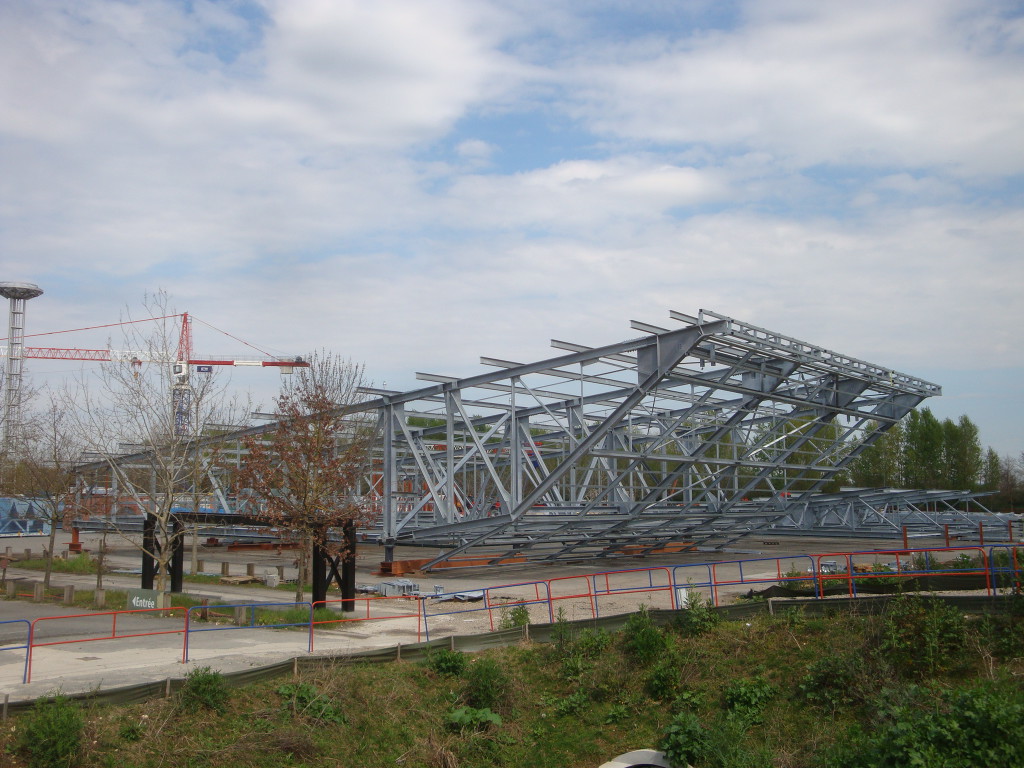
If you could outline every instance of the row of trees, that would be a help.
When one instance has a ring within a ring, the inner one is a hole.
[[[1020,484],[1024,458],[1001,457],[994,449],[982,447],[977,426],[965,414],[955,421],[948,418],[940,422],[928,408],[912,411],[901,423],[892,427],[860,454],[848,469],[849,480],[853,485],[865,487],[916,488],[996,492],[986,504],[1001,509],[1013,503],[1015,490]]]
[[[279,427],[247,438],[229,457],[214,436],[248,420],[251,407],[230,395],[226,381],[213,372],[191,377],[169,362],[181,358],[179,329],[162,293],[145,302],[148,326],[128,325],[124,346],[155,362],[142,366],[128,362],[105,362],[89,380],[80,380],[60,392],[36,393],[35,400],[46,404],[26,414],[0,463],[0,493],[32,497],[37,512],[52,524],[44,582],[49,583],[56,528],[63,520],[89,512],[88,499],[106,501],[107,513],[127,510],[147,515],[146,536],[125,536],[153,562],[156,588],[166,590],[170,561],[190,527],[178,517],[180,509],[196,509],[216,491],[248,497],[247,514],[275,527],[299,544],[300,563],[297,599],[301,598],[310,551],[351,562],[355,528],[364,512],[352,490],[368,458],[369,435],[348,418],[348,408],[356,401],[363,377],[363,368],[324,352],[311,357],[310,364],[285,379],[273,411]],[[87,478],[74,470],[90,459],[96,471]]]

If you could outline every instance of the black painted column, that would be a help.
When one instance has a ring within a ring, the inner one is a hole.
[[[183,591],[184,536],[183,531],[183,525],[180,520],[175,519],[173,523],[172,534],[173,541],[171,558],[169,563],[170,569],[170,591],[174,593],[179,593]]]
[[[143,526],[142,561],[141,570],[141,589],[154,589],[154,579],[156,572],[156,561],[153,555],[156,551],[155,518],[152,514],[146,514]]]

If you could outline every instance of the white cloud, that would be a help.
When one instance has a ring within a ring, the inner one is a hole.
[[[1024,116],[1024,81],[1020,78],[1022,19],[1008,14],[1009,4],[917,1],[897,3],[874,0],[855,3],[746,3],[743,23],[736,29],[640,46],[631,43],[581,55],[573,81],[580,89],[575,113],[602,132],[632,139],[756,148],[803,167],[823,163],[944,167],[963,175],[990,175],[1024,171],[1024,148],[1017,132]]]

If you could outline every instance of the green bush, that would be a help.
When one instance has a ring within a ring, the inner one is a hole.
[[[481,657],[467,667],[466,678],[465,700],[470,706],[482,709],[487,708],[496,708],[508,692],[511,682],[504,670],[493,658]]]
[[[429,651],[425,662],[428,668],[438,674],[445,676],[461,676],[467,667],[467,656],[460,651],[443,649],[433,649]]]
[[[932,674],[954,668],[963,663],[967,645],[967,630],[963,616],[954,608],[939,601],[927,602],[916,596],[905,596],[893,599],[883,619],[883,626],[879,649],[885,659],[899,671],[912,675]]]
[[[658,662],[651,671],[645,682],[645,690],[651,698],[660,701],[671,701],[675,696],[680,682],[681,672],[674,658],[667,658]]]
[[[193,670],[187,674],[185,681],[178,695],[179,704],[184,708],[195,708],[202,707],[221,714],[225,712],[230,695],[226,681],[220,673],[212,670],[208,667],[201,667]]]
[[[574,654],[563,658],[561,663],[560,674],[564,679],[572,681],[578,680],[593,668],[593,664],[582,654]]]
[[[18,739],[18,750],[26,759],[30,768],[66,768],[75,764],[81,750],[84,721],[81,711],[77,706],[62,696],[39,701],[26,718]]]
[[[698,593],[692,592],[688,595],[686,603],[676,615],[671,625],[674,630],[685,636],[699,636],[714,628],[719,622],[719,616],[715,611],[711,600],[705,598]]]
[[[695,714],[688,712],[681,712],[675,716],[663,733],[657,747],[664,755],[666,759],[673,768],[684,768],[690,763],[698,761],[703,754],[706,746],[707,735]]]
[[[509,629],[530,625],[530,615],[528,606],[522,604],[518,604],[509,609],[508,606],[503,606],[500,610],[499,629]]]
[[[766,705],[776,693],[776,688],[760,676],[748,679],[736,681],[725,688],[723,694],[723,704],[728,713],[752,723],[760,722],[761,713]]]
[[[588,659],[595,658],[609,647],[612,637],[608,631],[601,629],[596,630],[588,629],[581,630],[572,643],[572,651]]]
[[[902,702],[881,708],[872,714],[870,725],[866,728],[858,726],[848,731],[831,754],[823,756],[821,764],[839,768],[879,768],[902,765],[924,768],[979,768],[983,766],[1024,766],[1024,692],[1013,680],[976,685],[943,693],[922,689],[917,705]]]
[[[445,717],[445,722],[449,729],[460,732],[485,730],[493,726],[497,727],[503,723],[501,717],[487,708],[480,709],[467,706],[450,711]]]
[[[773,764],[770,750],[762,745],[751,746],[748,742],[746,731],[748,722],[740,718],[726,716],[719,717],[706,729],[699,764],[703,768],[771,768]]]
[[[647,665],[653,662],[663,654],[667,647],[667,639],[659,628],[655,626],[645,606],[641,606],[639,611],[629,616],[624,625],[622,632],[624,649],[633,659],[643,665]]]
[[[835,709],[863,701],[866,676],[865,664],[859,655],[851,654],[840,656],[825,656],[811,663],[807,668],[807,673],[799,684],[799,690],[806,701],[817,706]]]

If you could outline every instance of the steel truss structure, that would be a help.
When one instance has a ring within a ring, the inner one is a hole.
[[[529,364],[482,357],[490,372],[466,378],[418,373],[427,386],[413,391],[361,390],[366,400],[345,410],[352,430],[375,429],[376,441],[361,493],[378,523],[365,533],[381,540],[388,561],[395,545],[418,545],[443,550],[420,567],[611,558],[694,548],[724,548],[751,534],[772,537],[789,534],[899,537],[905,526],[914,535],[966,531],[978,525],[967,504],[983,512],[992,539],[1013,535],[968,493],[876,489],[822,493],[840,470],[926,398],[941,394],[940,386],[703,309],[696,317],[671,311],[672,329],[633,321],[640,337],[598,348],[552,340],[560,355]],[[272,424],[197,441],[197,451],[211,440],[238,445],[241,438],[274,430]],[[218,489],[216,506],[230,514],[231,498]]]
[[[481,358],[494,371],[464,379],[418,373],[431,386],[411,392],[368,390],[364,410],[376,412],[380,447],[368,488],[380,514],[380,534],[384,544],[420,544],[444,549],[425,569],[472,555],[474,563],[606,558],[693,547],[724,547],[757,531],[859,532],[875,528],[913,498],[895,493],[818,494],[839,470],[926,398],[941,393],[940,386],[703,309],[696,317],[672,311],[673,329],[633,321],[640,338],[596,348],[554,340],[551,345],[566,354],[529,364]]]

